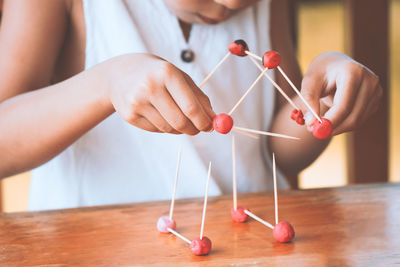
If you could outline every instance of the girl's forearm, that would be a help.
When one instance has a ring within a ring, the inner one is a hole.
[[[305,125],[301,126],[292,120],[291,120],[290,115],[293,109],[289,104],[286,104],[281,107],[274,119],[271,128],[272,132],[284,133],[293,136],[299,137],[301,140],[289,140],[278,138],[270,138],[269,145],[270,149],[277,154],[277,162],[280,168],[289,176],[295,176],[302,170],[308,166],[319,156],[329,143],[330,140],[321,140],[317,139],[307,130]],[[299,107],[300,102],[299,98],[295,96],[294,101]]]
[[[35,167],[46,162],[64,150],[85,133],[114,112],[114,108],[108,99],[107,83],[100,71],[101,67],[95,67],[63,82],[14,97],[0,103],[0,177],[3,178]]]

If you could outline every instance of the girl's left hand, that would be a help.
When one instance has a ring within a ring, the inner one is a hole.
[[[302,81],[301,93],[307,101],[319,116],[322,110],[327,110],[323,116],[331,121],[333,128],[332,135],[336,135],[345,132],[354,130],[365,122],[371,115],[377,111],[382,95],[383,91],[380,85],[378,76],[366,67],[347,56],[341,53],[335,52],[326,52],[316,57],[311,63]],[[302,110],[306,111],[305,116],[305,121],[310,131],[315,119],[303,104]]]

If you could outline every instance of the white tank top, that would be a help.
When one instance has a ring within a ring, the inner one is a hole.
[[[232,169],[231,136],[217,133],[201,133],[194,137],[146,132],[127,123],[116,113],[91,130],[54,159],[32,171],[29,210],[56,209],[83,206],[163,200],[171,199],[179,145],[183,146],[180,174],[176,195],[178,199],[204,196],[208,162],[212,162],[211,180],[208,195],[228,194],[232,192]],[[199,84],[227,52],[228,43],[236,39],[245,39],[251,51],[260,55],[270,48],[269,26],[270,22],[270,0],[263,0],[226,21],[216,25],[193,25],[188,43],[184,38],[175,15],[170,12],[163,0],[130,0],[120,1],[98,0],[84,0],[84,11],[86,26],[86,69],[113,57],[127,53],[152,53],[169,61],[188,74]],[[231,56],[202,89],[209,96],[216,113],[228,112],[260,73],[248,58]],[[273,189],[271,159],[265,137],[258,140],[236,134],[237,182],[239,192],[253,192]],[[264,78],[233,114],[235,125],[262,130],[269,130],[274,108],[275,92],[268,80]],[[188,48],[195,52],[195,60],[189,63],[182,62],[181,51]],[[288,182],[279,174],[278,181],[280,189],[288,188]]]

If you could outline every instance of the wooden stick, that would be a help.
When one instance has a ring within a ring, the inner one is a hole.
[[[275,156],[273,152],[273,175],[274,187],[274,191],[275,209],[275,224],[278,224],[279,220],[278,219],[278,203],[277,188],[277,184],[276,169]]]
[[[199,86],[199,88],[203,88],[201,87],[204,86],[204,85],[211,77],[216,71],[223,63],[229,56],[232,53],[228,52],[223,58],[214,68],[206,77],[203,81]]]
[[[248,132],[253,133],[264,135],[278,137],[290,139],[298,140],[301,138],[295,137],[294,137],[282,134],[268,132],[256,130],[246,128],[235,126],[234,125],[233,129],[237,129],[239,130]]]
[[[172,197],[171,202],[169,217],[170,220],[172,220],[173,212],[174,208],[174,204],[176,192],[177,183],[179,174],[179,171],[181,159],[182,146],[180,146],[178,154],[178,160],[175,175],[174,185]]]
[[[234,131],[240,134],[247,136],[251,138],[256,139],[258,140],[259,138],[259,136],[248,133],[237,129],[231,129]]]
[[[183,240],[188,243],[191,244],[191,241],[177,232],[170,228],[167,228],[167,230]]]
[[[202,240],[204,230],[204,226],[206,211],[207,204],[208,192],[209,183],[210,179],[211,169],[211,160],[209,164],[208,175],[206,184],[206,188],[204,202],[202,218],[200,234],[200,239]]]
[[[250,52],[251,51],[245,51],[246,54],[251,58],[258,59],[256,60],[262,61],[262,58],[259,56],[255,54]]]
[[[232,109],[232,110],[227,114],[231,116],[232,114],[235,110],[244,100],[250,92],[251,92],[258,82],[262,77],[268,69],[265,69],[257,78],[246,92],[238,102]]]
[[[249,211],[250,210],[244,210],[245,213],[254,219],[258,221],[268,227],[272,229],[275,227],[271,224],[265,221]]]
[[[301,94],[300,92],[295,86],[282,69],[281,69],[280,66],[277,67],[280,72],[284,77],[289,84],[290,84],[293,89],[297,94],[303,102],[312,113],[315,117],[316,118],[322,123],[322,121],[321,119],[304,98]]]
[[[236,164],[235,147],[235,137],[232,133],[232,161],[233,179],[233,205],[235,212],[237,209],[237,189]]]
[[[282,89],[268,74],[269,73],[265,73],[265,77],[267,77],[270,81],[281,94],[289,103],[293,108],[299,110],[299,109],[297,106],[291,99]],[[258,64],[253,57],[249,57],[251,61],[255,64],[260,71],[263,71],[263,67]]]

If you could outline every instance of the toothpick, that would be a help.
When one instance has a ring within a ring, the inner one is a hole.
[[[259,138],[259,136],[248,133],[237,129],[231,129],[234,131],[240,134],[247,136],[251,138],[256,139],[258,140]]]
[[[232,159],[233,177],[233,205],[235,212],[237,209],[237,189],[236,164],[235,147],[235,137],[232,133]]]
[[[172,197],[171,202],[169,217],[170,220],[172,220],[173,212],[174,208],[174,204],[176,192],[177,183],[179,174],[179,171],[181,159],[182,146],[180,146],[178,154],[178,160],[175,175],[174,185]]]
[[[202,240],[204,230],[204,226],[206,211],[207,204],[208,192],[209,183],[210,179],[211,169],[211,160],[209,164],[208,175],[206,184],[206,188],[204,202],[202,218],[201,228],[200,233],[200,240]]]
[[[199,88],[203,88],[201,87],[204,86],[204,85],[211,77],[216,71],[223,63],[229,56],[232,53],[228,52],[223,58],[214,68],[206,77],[203,81],[199,86]]]
[[[280,66],[277,67],[280,72],[284,77],[286,80],[297,94],[303,102],[312,113],[315,117],[316,118],[322,123],[322,121],[320,117],[317,114],[312,108],[310,105],[304,98],[301,94],[300,92],[295,86],[282,69],[281,69]]]
[[[289,103],[293,108],[297,110],[299,109],[297,106],[291,99],[282,89],[268,74],[269,73],[265,73],[265,78],[266,76],[269,80],[274,86],[281,94]],[[254,58],[250,57],[249,57],[251,61],[255,64],[260,71],[263,71],[263,67],[258,64]]]
[[[167,230],[183,240],[188,243],[191,244],[191,241],[177,232],[170,228],[167,228]]]
[[[262,61],[262,58],[259,56],[255,54],[250,52],[251,51],[245,51],[245,52],[250,58],[254,58],[260,61]]]
[[[260,218],[254,214],[252,213],[248,210],[244,210],[245,213],[249,216],[261,223],[270,228],[273,229],[274,227],[273,225]]]
[[[276,169],[275,156],[273,152],[273,174],[274,188],[274,192],[275,210],[275,224],[278,224],[278,203],[277,188],[277,184]]]
[[[237,129],[239,130],[248,132],[253,133],[269,136],[279,137],[284,138],[298,140],[301,138],[295,137],[294,137],[282,134],[268,132],[256,130],[246,128],[235,126],[234,125],[233,129]]]
[[[251,92],[258,82],[266,72],[268,69],[266,68],[257,78],[246,92],[238,102],[232,109],[232,110],[227,114],[231,116],[232,114],[235,110],[244,100],[250,92]]]

